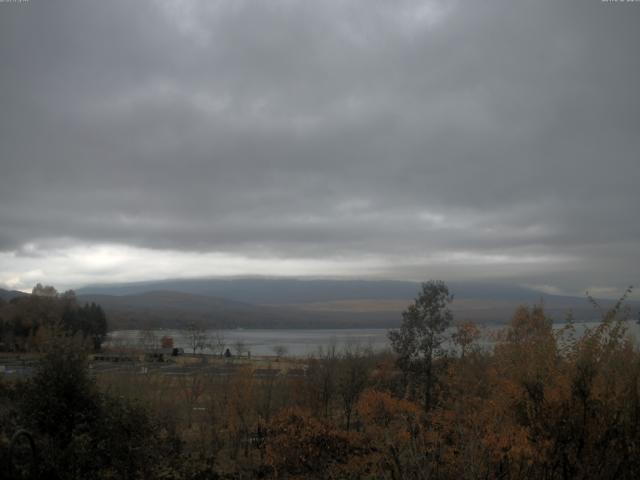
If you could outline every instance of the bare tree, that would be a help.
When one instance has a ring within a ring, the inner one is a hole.
[[[218,329],[212,334],[210,347],[214,352],[217,356],[223,357],[226,345],[226,341],[222,330]]]
[[[241,339],[237,339],[234,343],[234,348],[236,352],[236,356],[239,357],[245,352],[246,348],[245,342]]]
[[[180,381],[180,389],[184,399],[187,412],[188,427],[191,428],[192,424],[193,411],[199,399],[204,392],[204,379],[202,375],[194,373],[195,374],[181,376],[179,377]]]
[[[148,352],[157,350],[159,345],[159,341],[157,336],[153,329],[146,327],[140,332],[140,336],[138,341],[141,348]]]
[[[187,325],[185,333],[187,343],[189,347],[195,355],[199,351],[201,352],[210,345],[208,334],[206,328],[200,323],[192,322]]]
[[[325,417],[329,417],[330,406],[337,392],[337,384],[338,358],[336,350],[336,344],[333,340],[330,345],[325,349],[320,347],[316,357],[309,358],[308,365],[307,376],[309,380],[309,385],[312,396],[311,401],[316,405],[317,411]]]
[[[357,348],[347,348],[341,362],[338,377],[338,392],[342,400],[342,404],[346,425],[346,429],[350,430],[352,416],[354,407],[367,384],[368,376],[368,371],[367,358],[363,351]]]
[[[286,355],[288,351],[287,347],[282,345],[277,345],[272,348],[272,349],[278,360],[282,357]]]

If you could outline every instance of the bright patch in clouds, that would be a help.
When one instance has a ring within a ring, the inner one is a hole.
[[[570,262],[572,259],[553,256],[530,256],[492,255],[469,252],[450,252],[419,256],[375,256],[368,254],[347,257],[299,258],[292,257],[282,258],[251,256],[221,252],[196,252],[149,249],[113,244],[89,245],[41,250],[34,244],[19,251],[27,250],[32,254],[24,255],[17,252],[0,254],[0,286],[29,292],[36,283],[52,284],[59,289],[77,288],[92,283],[124,282],[171,278],[188,278],[212,276],[273,275],[285,276],[358,277],[399,278],[400,272],[409,264],[421,271],[412,280],[424,280],[429,273],[450,278],[469,276],[469,268],[477,267],[483,269],[478,272],[478,277],[491,277],[490,269],[507,266],[517,271],[519,267],[530,268],[530,264],[544,265]]]
[[[59,289],[77,288],[86,284],[98,282],[122,282],[169,278],[189,278],[206,276],[271,275],[277,271],[279,275],[292,276],[314,275],[327,276],[341,274],[368,275],[371,271],[371,263],[366,259],[359,260],[325,259],[320,260],[288,258],[284,259],[264,258],[253,258],[240,255],[220,253],[204,253],[147,249],[118,245],[99,245],[76,247],[47,252],[46,269],[33,268],[42,264],[41,258],[4,253],[0,254],[0,285],[29,292],[36,283],[52,284]]]

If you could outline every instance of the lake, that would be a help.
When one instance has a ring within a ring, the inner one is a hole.
[[[212,343],[217,335],[221,335],[227,347],[235,354],[235,347],[238,342],[242,342],[245,349],[253,355],[275,355],[276,347],[285,347],[286,355],[297,356],[306,356],[318,353],[320,349],[326,349],[334,345],[339,352],[348,347],[370,348],[379,351],[389,347],[387,339],[387,329],[235,329],[231,330],[214,330],[206,332]],[[177,330],[155,330],[151,332],[146,332],[139,330],[122,330],[111,332],[107,344],[132,346],[144,344],[145,339],[152,341],[154,336],[158,341],[165,335],[173,338],[175,347],[183,347],[186,353],[190,351],[188,335],[183,331]],[[203,353],[213,353],[212,349],[205,349]],[[151,333],[153,337],[149,338]]]
[[[245,352],[249,351],[252,355],[275,355],[277,347],[284,347],[287,355],[300,357],[317,354],[321,349],[325,350],[334,346],[341,353],[347,348],[369,348],[376,352],[391,348],[387,336],[388,329],[369,329],[253,329],[211,330],[206,333],[212,343],[217,335],[221,336],[226,346],[235,354],[236,345],[241,341]],[[158,344],[163,335],[173,337],[175,347],[182,347],[189,354],[189,340],[184,331],[166,329],[149,331],[137,330],[122,330],[110,332],[105,346],[140,346],[144,344]],[[505,326],[488,325],[480,327],[482,332],[481,346],[489,347],[493,344],[492,335]],[[627,323],[629,331],[636,339],[640,338],[640,326],[634,320]],[[599,322],[576,323],[576,335],[581,335],[585,329],[595,327]],[[553,328],[560,329],[565,323],[556,323]],[[202,353],[215,353],[210,349],[205,349]]]

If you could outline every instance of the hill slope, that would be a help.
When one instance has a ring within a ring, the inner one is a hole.
[[[389,327],[397,324],[398,315],[383,311],[372,313],[312,310],[305,311],[294,306],[280,306],[254,305],[217,298],[180,292],[164,291],[152,291],[137,294],[123,295],[85,294],[78,296],[78,302],[83,303],[94,302],[101,305],[108,316],[110,329],[157,327],[173,328],[183,326],[191,322],[197,322],[212,328],[343,328],[374,327]]]
[[[98,293],[110,295],[138,294],[151,291],[171,291],[216,297],[253,304],[294,304],[346,300],[359,299],[392,300],[409,300],[415,297],[420,288],[420,283],[416,282],[383,280],[352,280],[252,277],[250,278],[217,278],[169,280],[116,284],[91,285],[77,290],[78,294]],[[448,284],[451,291],[459,298],[480,299],[494,299],[524,301],[533,301],[545,295],[530,289],[515,285],[472,282],[453,282]]]
[[[14,298],[29,295],[23,292],[11,290],[0,289],[0,299],[4,300],[5,301],[9,301]]]
[[[200,321],[212,326],[259,328],[322,328],[395,327],[400,324],[402,312],[419,291],[420,284],[412,282],[350,280],[259,278],[241,278],[237,279],[214,279],[170,280],[129,284],[89,286],[78,290],[80,302],[95,301],[103,306],[111,319],[112,328],[138,328],[145,325],[176,326],[192,321]],[[577,321],[588,321],[598,317],[586,298],[548,295],[518,286],[491,284],[452,283],[448,285],[455,296],[452,309],[457,320],[468,319],[481,323],[504,323],[509,319],[518,305],[543,301],[547,312],[556,321],[562,321],[570,310]],[[605,300],[601,304],[606,308],[614,302]],[[629,302],[633,309],[638,310],[638,302]]]

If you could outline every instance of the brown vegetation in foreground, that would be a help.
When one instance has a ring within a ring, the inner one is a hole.
[[[454,338],[461,350],[454,357],[439,350],[441,324],[448,322],[448,292],[436,286],[429,293],[431,311],[418,301],[405,312],[405,326],[412,322],[416,330],[397,345],[396,354],[374,354],[354,349],[337,355],[332,349],[304,362],[306,375],[262,375],[249,363],[222,374],[218,371],[173,375],[113,372],[98,374],[96,383],[88,379],[85,370],[75,368],[77,389],[61,389],[45,375],[48,367],[82,363],[60,351],[41,367],[41,373],[25,385],[2,385],[0,419],[6,448],[8,431],[19,426],[30,428],[42,453],[41,463],[61,478],[135,478],[212,479],[216,478],[455,479],[550,479],[588,478],[635,479],[640,475],[640,353],[625,332],[625,317],[621,302],[603,315],[600,325],[578,337],[570,320],[561,332],[553,330],[542,306],[520,307],[489,353],[477,348],[478,332],[472,324],[460,324]],[[55,414],[68,419],[62,432],[55,429]],[[290,360],[286,367],[296,371],[300,366]],[[90,459],[101,459],[94,468]]]

